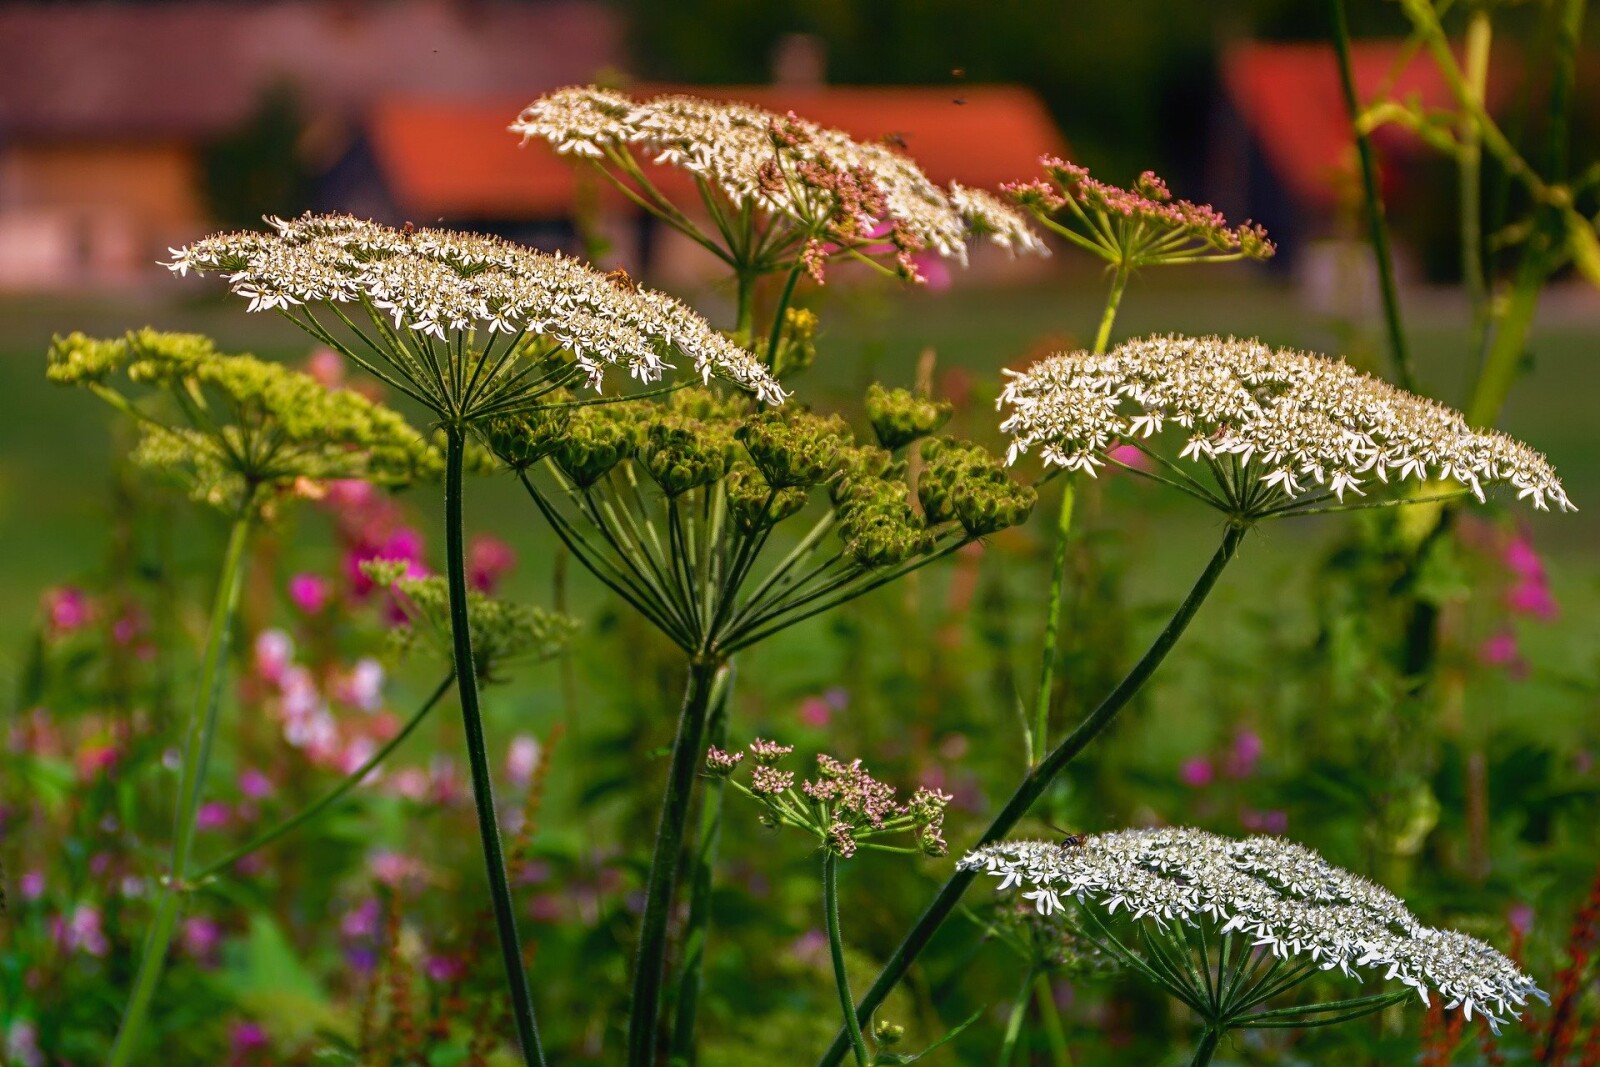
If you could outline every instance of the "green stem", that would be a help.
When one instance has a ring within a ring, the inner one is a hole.
[[[1053,986],[1048,975],[1043,973],[1036,976],[1034,983],[1035,1000],[1040,1013],[1053,1067],[1071,1067],[1072,1058],[1068,1046],[1060,1012],[1055,1001]]]
[[[1009,1014],[1002,1044],[997,1061],[997,1067],[1009,1067],[1015,1054],[1017,1044],[1020,1038],[1025,1017],[1029,998],[1032,992],[1036,972],[1031,968],[1026,974]]]
[[[699,655],[690,661],[689,675],[676,732],[648,882],[635,966],[632,1003],[628,1032],[628,1063],[633,1067],[653,1067],[659,1046],[659,1019],[667,943],[667,928],[672,909],[682,845],[698,766],[702,758],[708,711],[720,663]]]
[[[703,978],[705,950],[710,928],[712,883],[720,839],[725,778],[713,778],[707,783],[703,796],[699,845],[695,855],[681,969],[671,1039],[671,1063],[691,1065],[695,1059],[694,1033]],[[713,681],[707,733],[709,744],[725,748],[728,729],[728,715],[734,668],[730,661],[718,671]]]
[[[1191,1067],[1206,1067],[1211,1061],[1220,1040],[1221,1035],[1215,1030],[1208,1028],[1204,1033],[1191,1061]]]
[[[1379,187],[1376,161],[1368,135],[1359,123],[1360,108],[1353,77],[1349,33],[1344,0],[1330,0],[1341,87],[1359,157],[1365,212],[1378,273],[1391,357],[1398,383],[1407,390],[1416,391],[1414,374],[1402,324],[1401,313],[1383,204]]]
[[[453,672],[443,680],[423,704],[391,739],[378,749],[357,769],[342,780],[318,800],[298,813],[256,836],[248,842],[192,875],[190,881],[198,885],[232,867],[240,860],[313,820],[359,785],[397,748],[410,736],[454,684]]]
[[[1465,412],[1468,423],[1480,427],[1491,427],[1496,420],[1520,369],[1546,275],[1542,257],[1537,249],[1529,247],[1525,252],[1484,360],[1483,366]]]
[[[741,268],[736,270],[736,317],[735,334],[741,344],[748,346],[753,338],[754,299],[757,276],[754,272]]]
[[[1069,538],[1075,498],[1075,491],[1071,479],[1063,481],[1062,499],[1059,511],[1051,574],[1040,682],[1036,697],[1034,735],[1029,746],[1029,764],[1033,765],[1035,752],[1041,759],[1048,748],[1047,741],[1049,716],[1058,648],[1058,639]]]
[[[1015,826],[1061,772],[1100,733],[1135,696],[1172,649],[1236,553],[1247,530],[1231,523],[1225,530],[1221,544],[1182,603],[1144,655],[1112,691],[1045,760],[1026,776],[978,841],[979,846],[999,840]],[[958,903],[965,890],[977,877],[977,872],[968,870],[952,874],[891,956],[857,1008],[861,1020],[869,1017],[902,977]],[[819,1062],[820,1067],[831,1067],[840,1061],[847,1045],[847,1035],[840,1033]]]
[[[1468,114],[1462,118],[1459,130],[1459,209],[1463,280],[1472,313],[1472,356],[1475,364],[1480,357],[1489,314],[1488,295],[1482,248],[1482,135],[1477,122]],[[1466,38],[1465,71],[1468,90],[1480,106],[1485,96],[1493,25],[1488,10],[1480,7],[1469,16]]]
[[[180,774],[177,809],[168,877],[161,889],[152,925],[146,935],[132,990],[108,1060],[109,1067],[124,1067],[133,1061],[177,923],[182,897],[187,888],[187,870],[194,840],[196,819],[202,793],[225,679],[225,669],[243,582],[245,554],[252,527],[250,506],[234,521],[225,551],[208,630],[196,700],[188,725]]]
[[[769,335],[769,341],[765,359],[769,367],[777,368],[777,353],[782,334],[786,313],[796,287],[803,265],[797,260],[790,270],[774,311],[773,320]]]
[[[845,963],[843,941],[838,910],[837,867],[838,857],[829,849],[823,857],[823,880],[825,913],[832,965],[845,1023],[845,1027],[858,1067],[867,1067],[870,1057],[860,1023],[853,1009],[854,998],[851,993]]]
[[[1095,354],[1104,353],[1108,345],[1112,327],[1131,271],[1131,262],[1124,256],[1118,262],[1107,301],[1097,333],[1094,350]]]
[[[462,511],[465,427],[455,425],[447,427],[446,497],[445,506],[448,581],[456,683],[460,700],[479,832],[507,980],[507,994],[524,1062],[528,1067],[543,1067],[545,1060],[525,968],[513,899],[508,881],[493,796],[492,779],[480,707],[477,679],[469,624]]]

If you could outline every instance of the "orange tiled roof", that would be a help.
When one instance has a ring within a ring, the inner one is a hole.
[[[576,186],[574,165],[540,141],[520,148],[518,138],[506,130],[527,99],[422,100],[396,97],[381,102],[369,115],[368,133],[377,161],[401,210],[417,217],[551,218],[571,214]],[[865,139],[894,135],[935,181],[992,188],[1004,181],[1035,176],[1039,154],[1064,152],[1063,139],[1040,99],[1028,89],[1008,86],[865,88],[828,87],[797,89],[775,87],[695,88],[656,86],[638,92],[691,91],[712,97],[743,100],[776,111],[793,110],[806,118]]]
[[[1250,43],[1230,48],[1223,62],[1226,88],[1273,170],[1299,200],[1321,207],[1333,206],[1342,182],[1354,171],[1354,142],[1342,93],[1335,54],[1330,43]],[[1352,48],[1352,67],[1358,99],[1367,103],[1387,83],[1403,45],[1399,41],[1356,41]],[[1454,101],[1447,84],[1426,51],[1413,55],[1394,81],[1390,96],[1402,100],[1417,98],[1426,108],[1448,107]],[[1391,125],[1373,135],[1381,151],[1409,151],[1420,145],[1414,136]],[[1490,72],[1488,103],[1493,107],[1506,80]]]

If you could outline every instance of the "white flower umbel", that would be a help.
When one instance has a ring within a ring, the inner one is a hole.
[[[218,234],[172,251],[171,270],[224,273],[233,292],[250,300],[250,310],[278,310],[445,417],[470,419],[507,411],[579,374],[598,390],[611,368],[625,368],[637,381],[658,381],[678,356],[689,359],[702,378],[722,377],[774,404],[783,401],[784,391],[758,359],[714,330],[695,312],[667,296],[613,279],[565,256],[544,254],[495,237],[433,229],[396,229],[349,216],[308,214],[292,220],[268,218],[272,231]],[[314,314],[318,306],[331,312],[350,332],[342,338]],[[388,368],[373,366],[359,348],[376,353]]]
[[[1044,254],[1045,247],[1022,212],[989,195],[956,187],[946,190],[928,178],[912,159],[883,143],[863,142],[793,115],[778,115],[748,104],[677,95],[640,100],[594,87],[568,87],[542,97],[526,107],[509,129],[528,139],[544,139],[560,152],[592,160],[635,184],[649,181],[632,154],[688,171],[733,206],[787,219],[799,228],[798,240],[843,237],[827,231],[843,221],[863,243],[900,243],[965,261],[967,238],[982,233],[1010,251]],[[667,203],[648,204],[678,226],[684,221]],[[641,194],[649,201],[654,188],[644,188]],[[766,234],[781,243],[788,235]]]
[[[1012,460],[1037,446],[1045,463],[1093,474],[1114,447],[1128,443],[1141,449],[1175,479],[1171,484],[1231,513],[1257,518],[1306,511],[1331,498],[1341,507],[1407,503],[1400,490],[1406,480],[1455,482],[1482,501],[1487,487],[1504,483],[1539,509],[1576,510],[1546,457],[1502,432],[1474,429],[1459,412],[1325,357],[1233,338],[1164,336],[1128,341],[1102,356],[1078,351],[1054,355],[1009,378],[999,399]],[[1209,469],[1215,484],[1205,484],[1153,448],[1163,432],[1185,436],[1178,457]],[[1372,500],[1344,504],[1372,493]]]
[[[1493,1028],[1519,1013],[1529,997],[1549,998],[1512,961],[1483,942],[1459,933],[1426,927],[1389,891],[1327,862],[1310,849],[1275,837],[1229,838],[1189,828],[1161,828],[1088,835],[1075,847],[1036,841],[999,842],[967,854],[959,866],[1000,878],[1002,888],[1016,887],[1044,913],[1075,901],[1111,941],[1110,949],[1142,970],[1151,965],[1162,977],[1179,979],[1178,995],[1196,1006],[1214,1028],[1330,1022],[1346,1011],[1378,1003],[1382,997],[1266,1012],[1254,1011],[1261,1003],[1316,973],[1335,970],[1357,979],[1365,972],[1404,983],[1427,1003],[1431,989],[1468,1016],[1482,1014]],[[1118,914],[1145,928],[1143,954],[1120,944],[1109,924]],[[1174,944],[1200,954],[1200,970],[1171,967]],[[1149,927],[1168,940],[1157,942]]]

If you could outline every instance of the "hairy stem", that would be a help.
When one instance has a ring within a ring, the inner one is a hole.
[[[469,624],[462,511],[465,429],[459,425],[447,427],[446,509],[447,566],[455,674],[461,706],[478,826],[507,981],[507,994],[524,1063],[529,1067],[543,1067],[545,1062],[525,967],[514,905],[507,875],[493,796],[492,781],[483,726]]]
[[[193,845],[196,819],[203,790],[225,677],[225,669],[242,586],[246,551],[253,523],[251,511],[247,509],[233,523],[223,560],[210,618],[196,699],[188,724],[181,766],[176,817],[168,877],[160,892],[153,921],[145,939],[134,984],[108,1060],[109,1067],[124,1067],[133,1060],[164,965],[187,886],[187,869]]]
[[[1051,573],[1040,681],[1036,697],[1034,733],[1029,748],[1029,763],[1033,765],[1035,753],[1041,760],[1048,748],[1047,741],[1049,717],[1058,649],[1058,639],[1068,547],[1075,495],[1071,479],[1063,481],[1063,492],[1058,518]]]
[[[653,1067],[659,1046],[659,1019],[667,943],[667,928],[674,898],[681,851],[698,767],[703,753],[706,722],[719,663],[699,655],[690,662],[688,679],[677,728],[648,882],[635,965],[632,1005],[628,1030],[628,1063],[633,1067]]]
[[[1364,206],[1377,269],[1391,358],[1398,383],[1409,391],[1417,391],[1410,355],[1403,328],[1392,255],[1378,177],[1376,161],[1370,139],[1358,120],[1361,110],[1355,87],[1350,48],[1350,38],[1344,0],[1329,0],[1333,25],[1333,35],[1339,68],[1341,87],[1357,149],[1361,172]]]
[[[1204,1032],[1191,1061],[1191,1067],[1206,1067],[1211,1061],[1222,1036],[1216,1030],[1208,1028]]]
[[[670,1061],[674,1064],[693,1064],[696,1052],[694,1035],[703,975],[706,944],[710,931],[712,882],[719,847],[725,778],[713,778],[705,785],[698,847],[694,855],[688,914],[672,1032]],[[718,671],[713,681],[707,732],[709,745],[726,746],[729,707],[735,667],[730,661]]]
[[[859,1021],[853,1008],[854,999],[851,993],[844,958],[844,948],[838,908],[837,871],[838,857],[830,850],[824,852],[823,871],[824,905],[832,965],[845,1023],[845,1027],[858,1067],[867,1067],[870,1057]]]
[[[453,672],[441,682],[422,705],[391,739],[373,753],[365,762],[316,801],[296,814],[261,833],[246,843],[192,875],[191,881],[197,885],[229,869],[242,859],[312,821],[359,785],[396,749],[412,734],[454,684]]]
[[[998,1067],[1010,1067],[1021,1035],[1029,999],[1033,989],[1036,972],[1031,968],[1026,974],[1012,1005],[1008,1018],[999,1055],[996,1062]]]
[[[999,840],[1016,825],[1059,774],[1101,732],[1134,697],[1171,650],[1234,557],[1246,532],[1243,527],[1229,524],[1220,545],[1182,603],[1144,655],[1110,693],[1047,758],[1025,776],[1009,800],[982,835],[975,847]],[[958,904],[961,896],[978,874],[974,871],[958,871],[950,877],[898,946],[858,1006],[858,1017],[865,1020],[878,1007]],[[820,1067],[832,1067],[840,1061],[847,1044],[847,1035],[840,1033],[819,1062]]]

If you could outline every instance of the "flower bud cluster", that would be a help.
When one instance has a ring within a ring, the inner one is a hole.
[[[907,804],[898,802],[895,788],[873,777],[858,759],[847,764],[826,754],[817,754],[817,777],[802,781],[796,790],[794,773],[775,766],[793,752],[793,748],[757,738],[748,748],[755,763],[748,788],[734,780],[733,785],[764,803],[763,822],[770,825],[785,825],[808,831],[827,849],[841,858],[851,858],[863,842],[876,837],[908,833],[915,841],[914,849],[891,849],[898,851],[916,850],[927,856],[943,856],[948,850],[941,832],[946,808],[952,798],[932,788],[919,788]],[[712,748],[707,755],[707,770],[715,776],[729,778],[745,755]]]
[[[224,355],[203,335],[165,333],[148,329],[101,341],[76,333],[53,342],[46,375],[54,382],[88,387],[123,409],[138,411],[141,437],[133,456],[142,465],[179,474],[196,499],[231,510],[268,503],[256,493],[260,488],[282,493],[309,492],[307,483],[353,478],[394,485],[436,476],[443,468],[437,451],[397,413],[352,390],[326,387],[309,375],[247,355]],[[164,406],[136,408],[117,388],[118,377],[166,395]]]
[[[1448,1007],[1482,1014],[1496,1029],[1507,1015],[1516,1016],[1529,997],[1546,996],[1513,962],[1488,945],[1466,935],[1425,926],[1389,891],[1330,863],[1311,850],[1278,837],[1232,839],[1189,828],[1163,828],[1090,835],[1075,846],[1029,841],[999,842],[969,853],[958,866],[1001,878],[1001,889],[1021,885],[1042,914],[1060,910],[1068,898],[1137,921],[1148,919],[1157,924],[1215,922],[1224,936],[1236,932],[1280,958],[1307,957],[1323,970],[1355,976],[1357,969],[1375,972],[1415,989],[1426,1004],[1430,988],[1442,994]]]
[[[869,387],[865,400],[866,414],[879,443],[885,449],[896,451],[915,440],[935,432],[947,422],[953,412],[952,404],[916,394],[902,388],[888,389],[877,382]]]
[[[1106,355],[1078,352],[1057,354],[1010,378],[998,401],[1007,415],[1000,429],[1012,436],[1009,461],[1037,444],[1046,463],[1091,473],[1120,441],[1151,438],[1172,423],[1188,436],[1179,457],[1206,464],[1229,461],[1256,475],[1262,504],[1292,500],[1313,491],[1339,498],[1411,479],[1451,479],[1482,500],[1485,486],[1504,482],[1542,511],[1551,503],[1563,510],[1576,510],[1545,456],[1503,433],[1472,428],[1460,412],[1359,372],[1340,361],[1248,340],[1167,336],[1128,341]]]
[[[630,461],[670,499],[721,484],[734,526],[746,536],[771,528],[802,511],[816,488],[826,489],[836,509],[839,535],[847,559],[860,568],[891,566],[932,550],[941,534],[959,527],[967,537],[980,537],[1026,519],[1034,492],[1013,482],[998,461],[977,446],[949,439],[930,444],[920,486],[924,505],[938,501],[926,517],[913,508],[904,464],[879,447],[857,445],[850,427],[841,418],[811,413],[795,406],[752,412],[744,400],[724,400],[706,389],[676,391],[666,403],[634,402],[573,408],[549,407],[492,422],[485,429],[486,440],[503,461],[519,471],[548,456],[577,489],[588,489],[624,461]],[[898,428],[877,430],[896,439],[919,435],[945,418],[946,405],[876,388],[868,400],[877,422]]]
[[[1037,492],[1031,487],[1018,484],[1006,474],[1001,463],[980,446],[946,437],[924,441],[921,449],[924,465],[916,488],[927,521],[931,523],[958,522],[970,537],[981,537],[1026,521],[1037,500]]]

